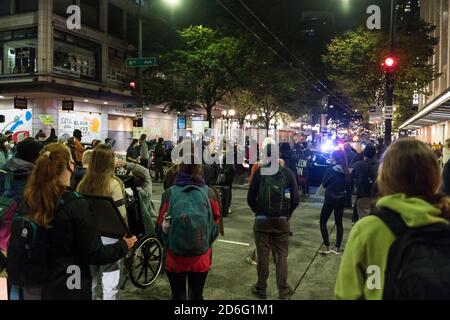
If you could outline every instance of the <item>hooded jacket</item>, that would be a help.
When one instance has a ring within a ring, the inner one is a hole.
[[[325,195],[325,202],[336,202],[345,201],[346,193],[346,175],[341,165],[335,165],[328,168],[325,173],[322,184],[326,190]]]
[[[389,228],[382,220],[375,216],[367,216],[357,222],[351,230],[343,256],[335,287],[335,297],[338,299],[353,300],[360,299],[381,300],[383,297],[383,290],[388,253],[391,246],[395,239],[394,235]],[[436,223],[449,223],[446,219],[440,217],[441,211],[424,200],[417,198],[408,198],[403,194],[394,194],[380,199],[377,203],[377,207],[389,209],[400,215],[408,227],[416,227],[428,225]],[[381,285],[380,289],[369,289],[365,282],[374,272],[368,272],[369,266],[376,266],[380,267]]]

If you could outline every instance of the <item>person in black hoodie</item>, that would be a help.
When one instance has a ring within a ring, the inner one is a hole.
[[[23,198],[24,200],[18,210],[20,215],[29,219],[39,226],[39,231],[48,234],[48,262],[49,270],[42,270],[49,273],[48,277],[42,282],[40,286],[24,287],[24,299],[65,300],[88,300],[92,298],[92,280],[89,265],[101,265],[111,263],[124,257],[137,240],[135,237],[122,239],[113,245],[102,245],[94,214],[90,211],[89,202],[79,194],[68,189],[71,175],[74,169],[74,162],[69,151],[63,144],[53,143],[46,146],[41,152],[25,188]],[[79,267],[81,280],[79,288],[69,288],[68,283],[74,271],[70,272],[74,266]],[[18,232],[23,232],[21,228],[14,228],[9,248],[10,255],[19,254],[10,250],[18,244],[13,243],[13,239],[20,239],[20,234],[14,234],[14,229]],[[20,265],[8,265],[8,272],[22,269]],[[70,199],[72,200],[62,203],[61,199]]]
[[[51,144],[49,143],[54,143],[58,141],[58,138],[56,134],[56,130],[53,128],[51,128],[50,134],[48,138],[44,141],[44,145]]]
[[[337,255],[341,255],[341,245],[343,237],[343,226],[342,222],[346,199],[346,187],[350,179],[350,175],[345,153],[343,150],[337,150],[332,153],[331,160],[332,165],[327,170],[324,176],[322,184],[325,189],[325,198],[320,217],[320,225],[323,241],[323,245],[319,251],[320,254],[326,254],[333,253]],[[334,210],[335,223],[337,231],[336,244],[332,249],[330,249],[329,236],[327,228],[327,222]]]

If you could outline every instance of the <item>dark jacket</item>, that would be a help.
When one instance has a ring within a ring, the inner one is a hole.
[[[87,169],[86,169],[81,166],[76,166],[74,170],[73,174],[71,178],[71,188],[75,190],[83,178],[86,173]]]
[[[42,289],[42,298],[45,300],[90,300],[92,296],[91,288],[92,284],[90,265],[103,265],[112,263],[124,257],[128,251],[125,241],[121,240],[112,245],[103,245],[96,224],[94,212],[91,212],[88,201],[80,195],[76,194],[75,199],[65,204],[62,209],[57,210],[57,212],[51,223],[50,236],[50,252],[51,270],[49,279]],[[69,277],[75,273],[68,272],[68,266],[79,266],[81,273],[81,289],[68,290],[67,284]],[[23,214],[27,212],[27,208],[24,205],[20,211]]]
[[[262,181],[261,168],[258,168],[253,177],[251,181],[247,197],[248,204],[252,210],[257,216],[261,215],[265,215],[263,208],[259,209],[257,198],[258,198],[259,188]],[[290,192],[290,212],[286,216],[288,219],[299,205],[298,187],[294,173],[288,168],[280,166],[280,170],[283,170],[283,172],[287,186]]]
[[[377,160],[369,159],[365,159],[365,160],[354,163],[353,168],[352,175],[356,182],[357,194],[357,198],[374,197],[376,193],[375,180],[377,176],[377,172],[379,164]],[[369,182],[370,178],[374,179],[373,180],[373,184],[371,186]]]
[[[155,147],[154,155],[156,159],[163,159],[165,155],[165,149],[163,144],[158,142]]]
[[[447,195],[450,196],[450,160],[444,165],[442,184],[442,192]]]
[[[31,174],[34,167],[34,164],[23,160],[18,158],[11,158],[1,169],[7,172],[12,172],[13,178],[11,187],[13,188],[15,195],[16,193],[19,197],[15,199],[20,203],[23,190],[28,178]],[[3,181],[6,174],[0,174],[0,194],[3,194],[4,190],[4,185]]]
[[[322,184],[326,190],[325,195],[325,202],[338,203],[345,201],[347,180],[342,166],[339,165],[335,165],[328,168],[325,173]]]

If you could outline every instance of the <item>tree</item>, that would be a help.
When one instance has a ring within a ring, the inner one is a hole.
[[[239,123],[242,128],[244,124],[246,116],[255,113],[257,109],[256,105],[251,92],[247,90],[236,90],[229,93],[223,97],[222,101],[225,105],[229,106],[235,110],[236,114],[235,116]]]
[[[204,108],[211,128],[212,122],[212,112],[217,103],[228,93],[239,86],[247,65],[245,48],[237,38],[221,35],[213,29],[201,26],[192,26],[180,32],[181,48],[170,52],[161,59],[161,69],[157,71],[146,85],[146,96],[148,100],[165,104],[171,109],[182,111],[189,109]]]
[[[329,78],[339,92],[348,97],[351,103],[358,109],[364,109],[366,116],[370,107],[376,105],[383,105],[385,86],[384,70],[381,65],[383,58],[387,56],[389,47],[387,36],[380,32],[367,30],[361,27],[342,36],[334,38],[328,46],[327,54],[322,57],[329,70]],[[413,32],[406,28],[398,29],[397,34],[395,55],[399,58],[399,64],[397,68],[395,82],[395,93],[394,102],[398,107],[395,122],[396,127],[414,113],[411,107],[414,91],[426,95],[430,94],[426,88],[434,79],[439,76],[434,65],[430,62],[437,39],[431,36],[434,27],[422,21]]]

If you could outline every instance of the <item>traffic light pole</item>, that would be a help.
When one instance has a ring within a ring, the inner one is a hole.
[[[390,31],[390,46],[391,56],[394,52],[396,21],[396,0],[391,0],[391,8]],[[386,106],[393,107],[394,93],[394,73],[389,71],[386,75]],[[385,120],[385,136],[384,140],[386,146],[390,145],[392,141],[392,119],[388,117]]]
[[[143,31],[142,10],[142,4],[140,3],[139,7],[138,28],[138,38],[139,36],[138,43],[138,54],[139,58],[143,58]],[[137,68],[138,88],[137,87],[138,104],[139,108],[143,108],[143,72],[142,68]]]

